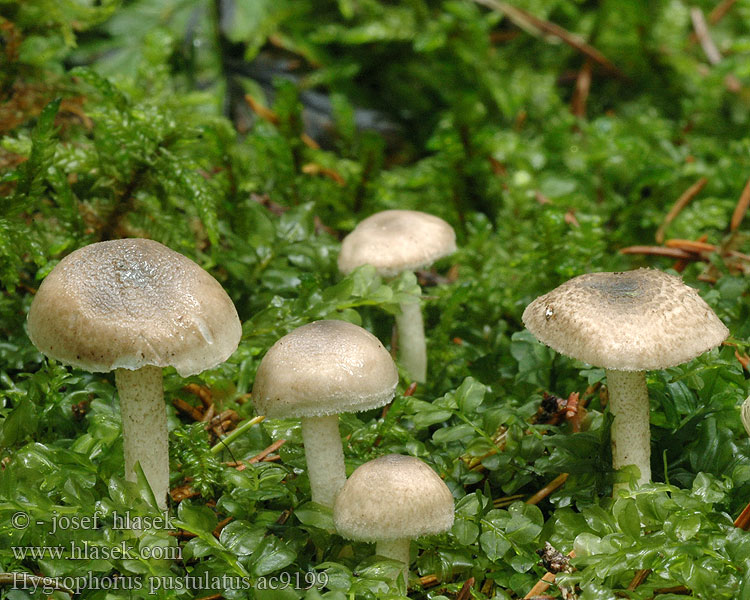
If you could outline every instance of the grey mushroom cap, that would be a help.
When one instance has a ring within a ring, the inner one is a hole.
[[[378,339],[368,331],[351,323],[335,320],[321,320],[299,327],[277,341],[267,352],[258,368],[252,392],[253,401],[258,412],[271,418],[312,417],[367,410],[385,405],[394,397],[398,379],[397,369],[389,353]]]
[[[157,242],[145,239],[122,239],[91,244],[68,254],[44,279],[33,301],[27,318],[29,338],[44,355],[91,372],[105,372],[120,368],[135,370],[147,365],[162,367],[173,366],[184,377],[213,367],[226,360],[237,348],[241,335],[241,325],[234,305],[220,284],[195,262]]]
[[[412,271],[429,265],[439,259],[456,251],[455,233],[452,227],[439,217],[418,211],[408,210],[387,210],[373,214],[360,222],[351,233],[344,238],[338,260],[339,270],[346,275],[363,264],[372,264],[382,277],[393,277],[404,271]]]
[[[535,337],[558,352],[590,364],[612,370],[634,371],[662,369],[686,362],[719,345],[727,338],[729,331],[695,289],[684,284],[680,278],[653,269],[639,269],[634,271],[590,273],[576,277],[533,301],[523,313],[523,322]]]
[[[349,539],[373,542],[407,538],[411,539],[450,530],[454,521],[454,502],[451,492],[439,476],[425,463],[415,457],[390,454],[363,464],[354,471],[336,498],[333,511],[334,524],[340,535]]]

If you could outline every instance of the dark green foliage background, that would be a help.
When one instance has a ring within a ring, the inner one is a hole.
[[[442,475],[456,497],[456,523],[451,532],[415,542],[415,575],[437,574],[441,584],[423,591],[414,577],[409,598],[453,598],[469,576],[475,578],[472,598],[522,598],[544,572],[535,553],[547,540],[564,553],[576,548],[575,572],[559,579],[579,587],[580,599],[687,597],[660,590],[683,585],[689,597],[711,600],[750,598],[750,535],[731,524],[750,499],[750,444],[738,416],[749,387],[734,347],[725,346],[682,366],[649,374],[654,483],[611,499],[608,413],[594,394],[585,431],[528,424],[546,391],[564,397],[603,380],[603,371],[556,355],[523,330],[520,315],[529,301],[573,276],[590,271],[673,267],[671,259],[618,254],[625,245],[649,244],[675,199],[701,176],[709,183],[667,229],[668,237],[725,240],[731,215],[750,172],[750,1],[738,0],[711,32],[723,59],[712,67],[692,38],[691,6],[710,12],[713,2],[532,0],[512,4],[581,36],[617,65],[618,75],[594,64],[585,118],[571,115],[570,104],[585,56],[567,44],[469,0],[247,0],[0,0],[0,512],[0,572],[101,577],[245,576],[254,589],[161,589],[160,596],[336,600],[404,597],[406,590],[388,590],[395,563],[373,558],[371,545],[348,542],[333,534],[330,512],[311,503],[298,424],[267,420],[216,453],[203,429],[169,406],[173,485],[188,477],[200,495],[172,507],[182,538],[158,530],[142,535],[113,528],[113,513],[153,514],[153,502],[145,485],[124,482],[118,403],[112,377],[65,368],[38,355],[24,332],[26,313],[38,284],[63,256],[88,243],[119,237],[151,237],[192,258],[215,276],[233,298],[244,325],[241,346],[225,365],[189,380],[210,387],[219,406],[253,417],[252,402],[243,402],[264,352],[283,334],[313,319],[338,318],[364,325],[389,344],[393,312],[420,293],[412,273],[386,283],[367,266],[342,279],[335,268],[339,241],[362,218],[384,208],[414,208],[442,216],[457,230],[459,251],[437,264],[438,284],[423,289],[430,358],[430,379],[410,398],[400,391],[384,419],[378,411],[341,417],[348,469],[389,451],[419,456]],[[747,278],[713,255],[716,283],[698,280],[706,265],[691,263],[683,273],[728,326],[740,352],[750,337]],[[180,548],[180,561],[122,557],[82,560],[18,558],[11,547],[71,544]],[[102,513],[100,528],[48,533],[54,515],[86,515]],[[263,589],[271,577],[303,577],[312,571],[328,577],[323,589]],[[281,460],[238,471],[221,463],[250,458],[282,437]],[[571,473],[565,485],[535,507],[521,502],[561,473]],[[165,371],[166,396],[196,402],[175,372]],[[81,598],[145,598],[147,590],[88,590]],[[10,516],[20,510],[46,525],[14,529]],[[272,120],[256,117],[243,95],[274,111]],[[653,570],[636,590],[627,589],[637,569]],[[735,239],[737,250],[748,252],[746,222]],[[19,600],[32,594],[3,586],[2,597]],[[494,501],[513,493],[522,499],[495,509]],[[459,270],[455,282],[442,282],[452,265]],[[77,419],[72,408],[83,400],[87,414]],[[472,457],[483,457],[481,470],[468,469]],[[504,447],[496,453],[496,438],[504,430]]]

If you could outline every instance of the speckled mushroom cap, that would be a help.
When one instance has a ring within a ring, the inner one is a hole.
[[[351,233],[344,238],[338,260],[338,267],[342,273],[347,274],[363,264],[370,264],[376,267],[379,274],[384,277],[393,277],[406,270],[415,270],[431,264],[440,258],[453,253],[456,249],[454,229],[446,222],[435,216],[423,212],[408,210],[387,210],[372,215],[359,223]]]
[[[336,498],[333,511],[334,524],[339,534],[346,538],[371,542],[409,538],[439,533],[451,529],[454,519],[454,504],[452,494],[444,482],[430,467],[416,457],[390,454],[363,464],[354,471]]]
[[[639,269],[634,271],[593,273],[578,276],[533,301],[523,313],[523,322],[535,337],[559,352],[593,365],[613,370],[634,371],[662,369],[686,362],[719,345],[728,335],[728,330],[697,292],[677,277],[653,269]]]
[[[257,372],[252,393],[253,401],[258,412],[271,418],[324,416],[347,412],[358,412],[385,405],[394,397],[398,378],[397,369],[389,353],[375,336],[357,325],[337,320],[321,320],[299,327],[277,341],[263,358]]]
[[[237,347],[241,336],[241,327],[234,304],[219,283],[195,262],[159,243],[145,239],[122,239],[91,244],[68,254],[46,277],[39,288],[28,314],[28,332],[32,342],[42,353],[59,361],[93,372],[103,372],[121,368],[135,370],[147,365],[175,367],[181,376],[188,376],[216,366],[227,359]]]

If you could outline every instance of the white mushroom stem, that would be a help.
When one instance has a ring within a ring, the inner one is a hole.
[[[313,501],[333,508],[335,497],[346,482],[346,476],[343,452],[338,422],[338,414],[326,416],[302,417],[301,422],[303,440]]]
[[[384,557],[404,563],[404,568],[402,573],[405,583],[408,584],[408,576],[410,560],[410,544],[411,540],[407,538],[400,538],[393,540],[381,540],[376,543],[376,554]]]
[[[135,464],[139,463],[150,485],[159,508],[164,511],[167,507],[167,496],[169,484],[169,464],[167,418],[163,395],[162,368],[148,365],[136,370],[115,369],[115,379],[120,399],[124,450],[125,474],[127,480],[136,482]]]
[[[426,381],[427,358],[426,353],[426,346],[423,321],[420,302],[400,304],[400,313],[395,317],[398,334],[400,353],[400,360],[412,381],[422,382]]]
[[[650,457],[650,412],[648,392],[646,382],[646,373],[642,371],[622,371],[606,369],[610,410],[614,417],[611,432],[613,467],[618,469],[627,465],[636,465],[640,471],[639,484],[651,482]]]

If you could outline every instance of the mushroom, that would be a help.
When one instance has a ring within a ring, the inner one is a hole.
[[[523,313],[523,322],[534,336],[560,353],[605,369],[609,393],[609,405],[614,418],[611,434],[614,469],[633,464],[640,470],[639,483],[651,481],[650,456],[649,403],[645,371],[666,368],[686,362],[719,345],[728,335],[729,331],[694,289],[684,284],[680,278],[653,269],[639,269],[633,271],[608,273],[604,272],[579,275],[532,302]]]
[[[390,454],[362,464],[352,474],[337,497],[333,511],[334,524],[339,534],[348,539],[376,543],[376,554],[404,563],[403,580],[408,583],[408,570],[410,562],[410,540],[422,536],[448,531],[454,523],[454,502],[450,490],[440,477],[427,465],[416,457]]]
[[[346,481],[343,451],[338,425],[338,413],[363,411],[386,405],[394,396],[399,377],[394,362],[387,351],[376,337],[361,327],[347,322],[335,320],[321,320],[299,327],[277,341],[264,356],[258,369],[252,392],[253,401],[258,412],[269,418],[300,418],[304,445],[313,501],[331,507],[337,494]]]
[[[32,303],[28,316],[28,334],[33,344],[46,356],[90,372],[114,371],[121,407],[126,479],[136,481],[134,466],[139,463],[151,487],[159,507],[165,510],[169,479],[167,416],[163,398],[162,367],[172,366],[184,377],[212,368],[226,360],[237,348],[241,334],[241,326],[233,303],[219,283],[193,261],[157,242],[145,239],[122,239],[91,244],[68,254],[44,279]]]
[[[339,270],[346,275],[363,264],[372,264],[383,278],[392,278],[404,271],[410,271],[429,266],[435,261],[454,252],[456,248],[454,231],[448,223],[437,217],[423,212],[408,210],[387,210],[375,214],[361,221],[350,234],[344,238],[338,260]],[[419,302],[413,303],[402,303],[396,321],[399,338],[401,362],[412,380],[422,382],[426,380],[427,359],[423,320]]]

